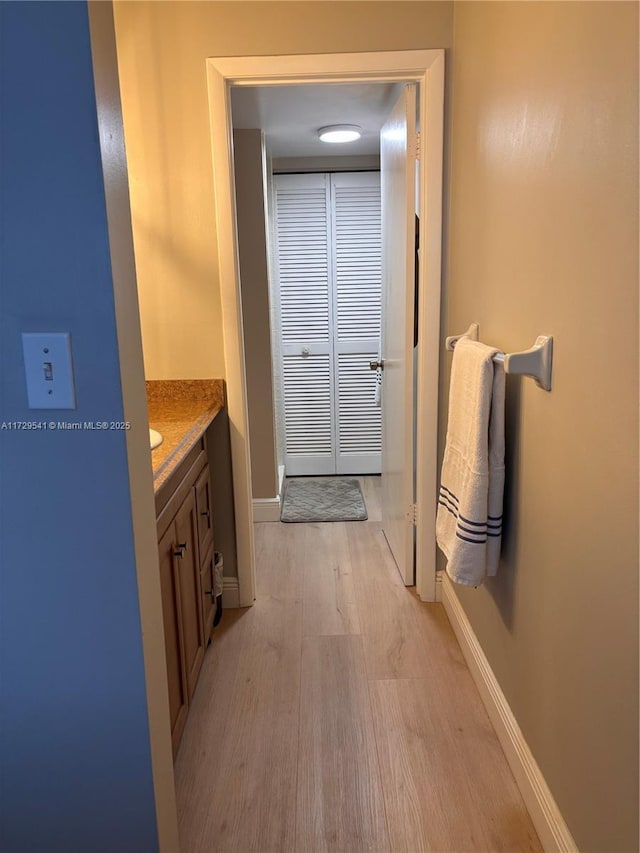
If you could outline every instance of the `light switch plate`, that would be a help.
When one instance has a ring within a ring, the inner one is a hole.
[[[76,409],[70,334],[58,332],[29,332],[22,335],[28,402],[29,409]]]

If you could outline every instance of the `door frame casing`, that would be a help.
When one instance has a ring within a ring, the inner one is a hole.
[[[239,595],[240,606],[250,606],[255,598],[255,559],[247,398],[237,237],[230,86],[266,86],[358,82],[416,82],[419,88],[420,140],[420,208],[419,329],[416,470],[416,587],[421,600],[436,601],[435,533],[437,465],[438,377],[439,366],[442,218],[444,77],[444,49],[334,54],[222,57],[206,59],[218,248],[218,260],[233,475]]]

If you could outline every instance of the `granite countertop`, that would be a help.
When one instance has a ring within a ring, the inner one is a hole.
[[[162,434],[163,442],[151,452],[155,493],[165,483],[224,406],[224,393],[223,380],[147,380],[146,385],[148,406],[149,426]]]

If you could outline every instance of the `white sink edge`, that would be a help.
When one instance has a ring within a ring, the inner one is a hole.
[[[163,441],[163,437],[160,433],[153,429],[149,428],[149,434],[150,446],[151,450],[156,449]]]

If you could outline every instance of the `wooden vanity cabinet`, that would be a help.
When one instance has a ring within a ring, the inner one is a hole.
[[[211,514],[210,476],[204,436],[162,489],[162,505],[157,520],[160,573],[173,753],[175,757],[209,640],[213,619],[213,521]]]

